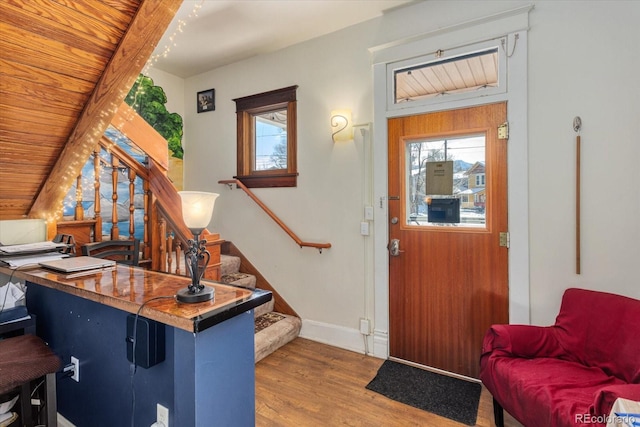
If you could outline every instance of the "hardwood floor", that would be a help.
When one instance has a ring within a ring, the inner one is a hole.
[[[384,360],[298,338],[256,364],[256,426],[262,427],[283,426],[391,426],[455,427],[464,425],[397,402],[364,388],[374,376]],[[476,426],[488,427],[494,426],[491,394],[483,387]],[[519,423],[505,413],[505,427],[522,427]]]

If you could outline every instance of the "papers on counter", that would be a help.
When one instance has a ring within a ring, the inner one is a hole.
[[[41,242],[37,242],[25,244],[8,245],[4,246],[0,246],[0,254],[4,254],[8,255],[12,254],[15,255],[31,253],[42,252],[55,251],[61,249],[67,248],[69,246],[65,243],[46,241]]]
[[[0,265],[4,265],[12,268],[16,268],[32,264],[37,265],[41,262],[64,258],[70,255],[60,252],[68,252],[64,250],[69,248],[68,244],[59,242],[43,241],[32,243],[0,246]]]
[[[64,258],[69,257],[69,254],[64,254],[55,252],[53,253],[43,253],[34,255],[14,256],[1,256],[0,252],[0,262],[5,265],[11,268],[16,268],[32,264],[37,267],[42,262],[56,260]]]

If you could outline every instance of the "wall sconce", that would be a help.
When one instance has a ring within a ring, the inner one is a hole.
[[[344,142],[353,140],[353,127],[351,110],[335,110],[331,112],[331,118],[332,138],[334,143],[339,142]]]
[[[210,258],[210,254],[206,249],[206,240],[200,240],[199,236],[208,225],[211,219],[214,208],[215,201],[220,194],[192,191],[180,191],[183,219],[188,228],[195,237],[188,241],[188,247],[185,251],[185,263],[192,279],[192,283],[188,287],[180,289],[177,293],[176,297],[179,302],[188,303],[196,303],[210,300],[214,298],[214,289],[201,284],[200,281],[209,262]]]

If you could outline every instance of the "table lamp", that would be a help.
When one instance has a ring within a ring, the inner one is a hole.
[[[185,263],[192,279],[192,283],[188,287],[180,289],[177,293],[176,297],[179,302],[188,303],[196,303],[210,300],[214,298],[214,289],[203,285],[200,282],[210,258],[210,254],[205,248],[206,240],[200,240],[200,234],[208,225],[211,219],[214,207],[215,201],[219,194],[193,191],[180,191],[181,202],[183,219],[186,225],[194,236],[194,239],[188,241],[188,247],[185,251]]]

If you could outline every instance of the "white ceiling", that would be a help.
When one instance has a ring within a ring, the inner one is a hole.
[[[153,67],[184,78],[257,55],[274,51],[307,40],[380,16],[384,12],[415,0],[185,0],[157,47]]]

